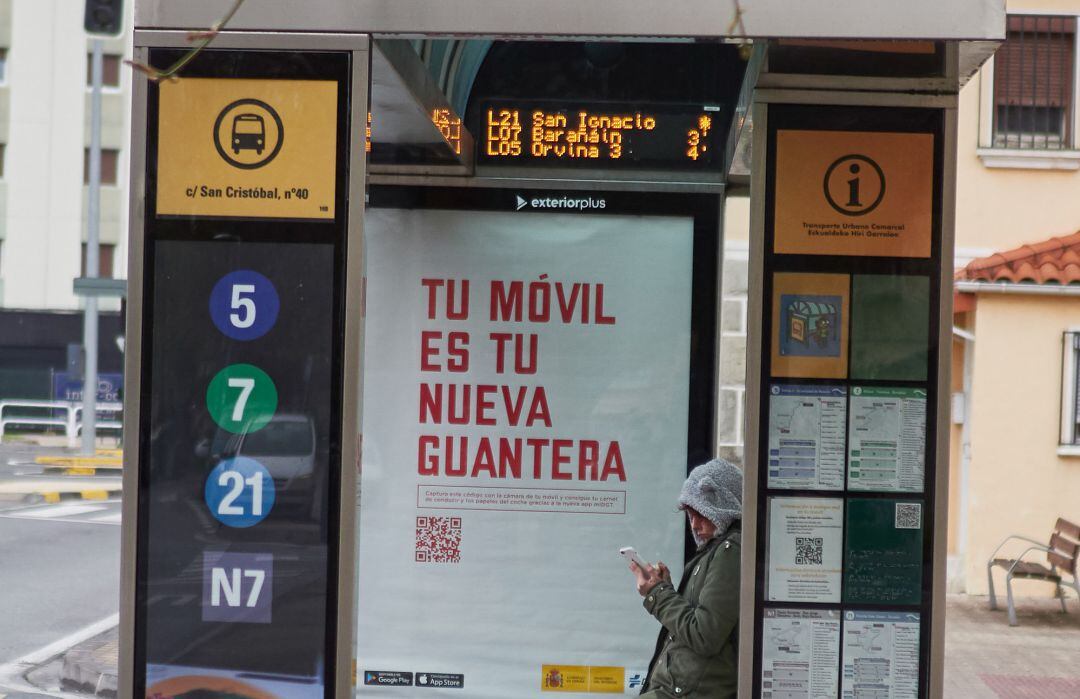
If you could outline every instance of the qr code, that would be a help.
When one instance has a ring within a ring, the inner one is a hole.
[[[822,558],[823,554],[823,537],[796,537],[796,554],[795,565],[821,565],[823,562]]]
[[[896,503],[895,508],[895,529],[921,529],[921,503]]]
[[[416,521],[416,534],[415,561],[425,563],[459,563],[461,558],[462,522],[460,517],[417,516]]]

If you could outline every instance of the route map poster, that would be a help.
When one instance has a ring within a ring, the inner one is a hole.
[[[366,216],[366,334],[358,569],[358,691],[373,696],[411,696],[409,687],[464,688],[469,697],[508,699],[546,692],[638,693],[659,626],[645,611],[618,548],[632,544],[646,561],[664,561],[680,576],[685,516],[674,507],[686,472],[693,230],[691,219],[641,216],[382,209],[373,207]]]
[[[770,389],[769,406],[769,420],[768,487],[780,489],[842,490],[844,481],[846,413],[847,409],[846,390],[843,386],[795,385],[773,384]]]
[[[866,491],[921,492],[924,490],[927,390],[914,388],[856,386],[851,388],[850,406],[848,484],[849,490]]]
[[[918,696],[919,678],[919,643],[920,617],[919,613],[899,612],[848,611],[845,615],[843,635],[844,653],[842,699],[857,699],[861,697],[874,697],[878,699],[898,699]]]
[[[762,696],[779,698],[834,699],[837,695],[839,680],[838,675],[840,659],[840,612],[835,610],[784,609],[765,609],[764,613],[762,643]]]

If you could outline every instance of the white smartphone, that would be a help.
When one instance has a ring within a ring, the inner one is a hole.
[[[619,552],[624,558],[637,564],[640,568],[644,568],[647,564],[640,558],[634,547],[624,547],[619,550]]]

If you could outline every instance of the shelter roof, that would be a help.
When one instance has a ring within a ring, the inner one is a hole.
[[[963,281],[1050,284],[1080,284],[1080,231],[1067,236],[1050,238],[1041,242],[1022,245],[1017,248],[974,260],[956,273],[955,280]]]

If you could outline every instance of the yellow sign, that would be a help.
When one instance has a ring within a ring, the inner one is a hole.
[[[560,665],[542,665],[541,691],[552,692],[625,693],[625,670],[621,667],[599,667]]]
[[[777,132],[774,240],[774,251],[778,254],[879,256],[890,257],[929,257],[931,253],[933,185],[933,134],[918,133],[890,133],[781,130]]]
[[[850,294],[850,277],[844,274],[776,273],[773,278],[771,373],[773,377],[830,378],[846,378],[848,369]]]
[[[157,181],[157,213],[161,215],[334,219],[337,147],[338,89],[335,81],[184,78],[160,85]]]

